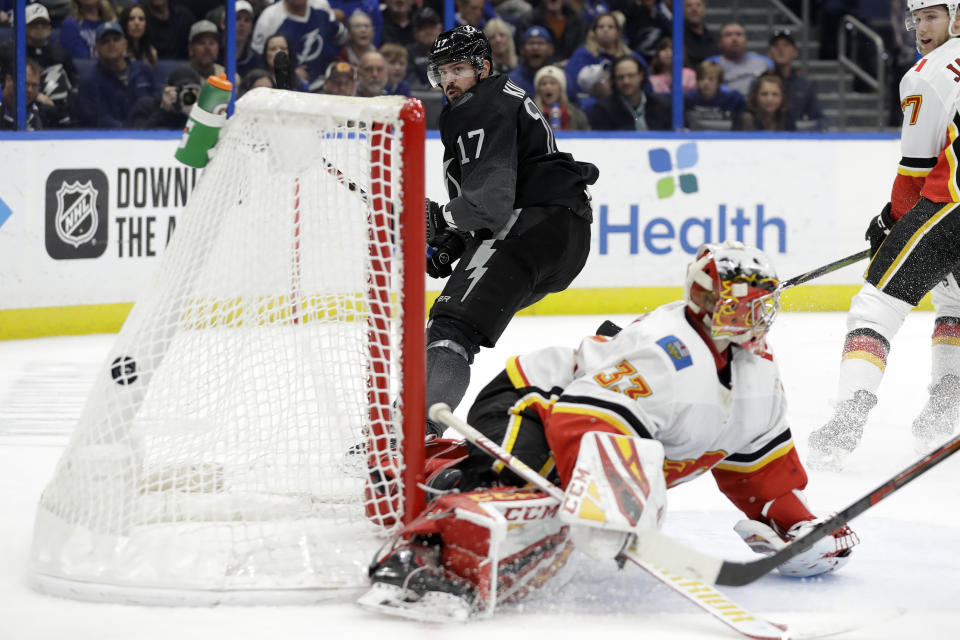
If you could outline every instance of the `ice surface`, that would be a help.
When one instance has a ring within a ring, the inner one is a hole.
[[[107,352],[113,335],[0,342],[0,553],[0,639],[100,639],[177,640],[228,638],[232,640],[323,638],[431,639],[436,638],[548,638],[555,640],[619,637],[680,640],[739,637],[633,567],[622,571],[577,557],[562,577],[534,599],[499,611],[493,619],[458,625],[424,624],[371,615],[353,605],[349,593],[338,602],[318,606],[174,608],[85,603],[40,595],[28,587],[28,562],[35,506],[81,408],[94,371]],[[862,542],[843,571],[821,579],[799,580],[771,575],[747,587],[722,589],[725,594],[757,613],[789,625],[799,638],[823,635],[845,639],[893,640],[921,637],[934,640],[960,638],[960,553],[960,458],[948,460],[853,522]],[[814,511],[823,513],[842,508],[915,460],[909,426],[926,399],[933,314],[914,312],[895,339],[880,397],[861,444],[842,474],[811,471],[807,493]],[[801,457],[805,455],[807,434],[830,417],[845,326],[843,314],[781,314],[771,336],[790,401],[789,415]],[[733,559],[752,557],[731,529],[739,515],[707,476],[670,491],[666,531],[692,544]],[[550,343],[574,345],[599,325],[602,317],[518,317],[496,348],[479,355],[461,415],[481,386],[502,367],[506,356]],[[622,325],[630,317],[612,317]]]

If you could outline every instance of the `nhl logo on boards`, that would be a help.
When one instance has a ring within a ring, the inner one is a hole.
[[[90,181],[80,184],[79,182],[63,183],[57,193],[58,209],[55,215],[55,229],[60,240],[75,247],[92,240],[98,228],[98,216],[96,204],[97,191],[93,187]]]
[[[54,170],[48,178],[46,185],[46,251],[53,259],[95,258],[101,256],[107,248],[107,207],[108,183],[104,172],[94,169]]]

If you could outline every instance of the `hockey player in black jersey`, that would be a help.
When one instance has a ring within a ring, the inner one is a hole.
[[[450,202],[443,205],[427,200],[427,272],[434,278],[449,278],[430,313],[427,337],[427,406],[443,401],[455,409],[467,389],[473,357],[481,347],[493,347],[515,313],[551,293],[564,290],[584,266],[589,250],[592,213],[587,187],[595,182],[600,172],[594,165],[575,161],[571,154],[559,152],[551,127],[531,97],[504,75],[491,75],[492,51],[483,32],[466,24],[440,34],[431,49],[428,76],[433,86],[442,87],[447,101],[439,119],[444,152],[443,169]],[[440,435],[443,428],[427,421],[428,434]]]

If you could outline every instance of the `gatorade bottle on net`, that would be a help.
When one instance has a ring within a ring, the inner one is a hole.
[[[226,74],[208,77],[189,115],[180,144],[175,154],[176,159],[192,167],[202,168],[208,163],[210,151],[217,142],[220,130],[226,121],[226,112],[234,85],[226,79]]]

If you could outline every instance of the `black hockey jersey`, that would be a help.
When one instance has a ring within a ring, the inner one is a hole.
[[[585,191],[587,186],[596,181],[599,172],[594,165],[575,161],[571,154],[558,152],[553,130],[531,97],[504,75],[497,75],[482,80],[454,103],[445,105],[440,117],[440,128],[444,151],[444,176],[450,202],[444,209],[458,228],[467,231],[487,230],[495,234],[512,218],[515,210],[533,206],[557,205],[566,207],[589,220],[591,213]]]

